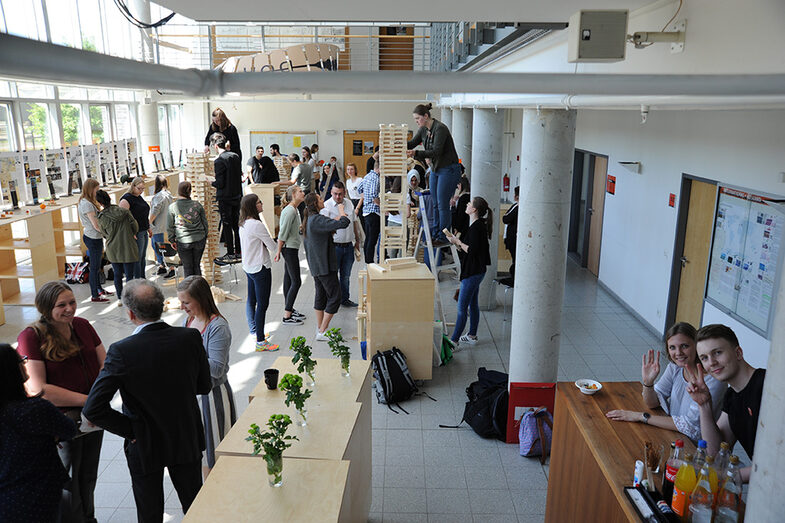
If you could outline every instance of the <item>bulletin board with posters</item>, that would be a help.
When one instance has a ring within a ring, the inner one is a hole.
[[[274,143],[280,145],[280,151],[282,155],[287,155],[291,153],[295,153],[302,158],[301,148],[306,146],[310,148],[311,145],[319,143],[317,137],[317,132],[313,131],[298,132],[276,131],[252,131],[250,133],[250,151],[248,156],[255,154],[256,147],[260,145],[264,147],[265,155],[270,156],[270,145]]]
[[[776,196],[756,194],[743,189],[720,186],[710,258],[706,299],[713,305],[746,325],[769,340],[774,314],[776,293],[782,273],[785,233],[785,200]]]

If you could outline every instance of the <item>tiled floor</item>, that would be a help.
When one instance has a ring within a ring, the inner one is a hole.
[[[508,365],[510,321],[504,322],[501,304],[496,310],[482,313],[478,344],[457,354],[447,366],[434,369],[433,379],[424,388],[437,402],[421,397],[404,403],[410,415],[394,414],[383,405],[373,405],[373,495],[371,522],[418,522],[505,521],[536,522],[544,519],[548,469],[537,460],[521,457],[516,446],[478,438],[470,428],[440,429],[439,424],[457,424],[463,412],[466,386],[475,379],[478,367],[506,371]],[[597,284],[593,276],[569,262],[563,314],[563,334],[559,365],[559,380],[574,380],[583,376],[605,381],[640,379],[640,355],[649,348],[660,348],[659,340]],[[218,305],[231,324],[233,336],[230,377],[239,411],[246,408],[248,393],[262,377],[262,371],[287,348],[289,339],[295,335],[306,335],[317,357],[330,356],[326,344],[315,342],[315,324],[312,313],[313,286],[303,259],[303,286],[295,307],[310,316],[304,326],[281,326],[280,321],[283,304],[281,293],[282,267],[279,263],[273,270],[274,291],[267,317],[267,330],[283,348],[277,353],[256,353],[244,319],[245,278],[241,270],[239,284],[224,283],[223,287],[243,300]],[[106,433],[103,446],[99,480],[96,492],[96,509],[98,521],[135,521],[134,503],[120,438]],[[74,286],[81,304],[78,314],[92,320],[106,346],[130,333],[133,329],[122,307],[89,303],[88,285]],[[33,307],[5,307],[7,323],[0,328],[3,339],[14,340],[22,327],[37,317]],[[166,521],[179,521],[182,516],[176,494],[166,478]],[[332,322],[353,337],[357,332],[353,309],[342,308]],[[455,318],[452,297],[456,281],[445,281],[440,283],[448,317]],[[171,324],[181,323],[184,314],[175,310],[164,315]],[[171,282],[165,287],[167,296],[175,295]],[[503,292],[497,292],[501,303]]]

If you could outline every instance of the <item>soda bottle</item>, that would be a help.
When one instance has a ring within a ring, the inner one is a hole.
[[[707,441],[700,439],[698,442],[697,449],[694,458],[694,466],[696,471],[700,471],[702,466],[705,461],[707,454]]]
[[[715,468],[719,477],[724,477],[725,471],[728,465],[729,461],[730,451],[730,445],[726,442],[721,442],[720,449],[715,458],[714,468]]]
[[[683,440],[677,439],[674,444],[674,447],[668,460],[667,460],[663,474],[662,487],[662,491],[663,499],[668,500],[672,499],[675,479],[682,462],[681,455],[684,444]]]
[[[690,496],[695,487],[697,480],[694,466],[693,465],[693,454],[686,453],[677,473],[675,478],[671,506],[674,512],[684,521],[688,521],[689,515],[688,509],[690,501]]]
[[[708,457],[701,468],[697,483],[690,497],[690,503],[689,510],[692,515],[691,520],[694,523],[711,523],[713,511],[713,507],[714,495],[712,491],[712,486],[710,482],[710,474],[712,470],[711,463],[713,459]]]
[[[742,483],[739,470],[740,469],[739,458],[733,454],[729,459],[729,464],[725,472],[723,485],[718,495],[716,512],[715,523],[735,523],[739,521],[740,508],[740,504],[742,493]]]

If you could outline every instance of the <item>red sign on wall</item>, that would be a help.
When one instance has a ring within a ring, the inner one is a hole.
[[[676,196],[674,193],[670,193],[669,198],[669,206],[671,207],[675,207],[675,204]]]
[[[608,175],[607,178],[606,185],[606,189],[607,193],[611,194],[615,194],[616,177],[614,176]]]
[[[151,152],[160,152],[160,146],[148,146],[148,151]]]

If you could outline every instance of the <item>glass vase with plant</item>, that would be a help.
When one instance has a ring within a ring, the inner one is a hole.
[[[341,329],[337,327],[329,329],[326,333],[327,338],[328,336],[328,344],[333,355],[339,358],[343,376],[347,377],[351,374],[349,373],[350,363],[350,348],[344,344],[344,339],[341,333]]]
[[[278,487],[282,486],[283,451],[292,445],[289,441],[299,439],[295,436],[286,435],[287,428],[292,422],[290,416],[282,414],[275,414],[270,416],[267,423],[268,431],[262,432],[257,424],[251,424],[246,441],[253,442],[253,455],[257,455],[263,451],[269,477],[269,482],[272,487]]]
[[[297,369],[298,373],[306,373],[310,381],[307,385],[312,388],[315,386],[314,370],[316,366],[317,362],[311,358],[312,354],[312,348],[306,343],[306,339],[302,336],[297,336],[290,341],[290,349],[295,353],[292,359],[292,363],[297,365]]]
[[[294,405],[302,420],[301,425],[305,426],[307,421],[306,416],[305,401],[311,396],[312,391],[308,389],[303,390],[303,381],[301,376],[288,373],[281,378],[279,387],[286,393],[285,402],[286,406]]]

